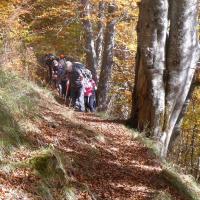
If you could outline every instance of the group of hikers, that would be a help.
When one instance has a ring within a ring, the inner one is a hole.
[[[96,91],[97,89],[95,81],[93,79],[91,71],[86,68],[84,64],[77,62],[72,62],[67,60],[64,54],[60,54],[59,58],[52,54],[47,54],[45,60],[49,70],[49,78],[52,85],[59,91],[59,95],[65,99],[66,101],[69,100],[69,106],[73,107],[76,111],[78,111],[82,112],[87,111],[94,112],[96,108]]]

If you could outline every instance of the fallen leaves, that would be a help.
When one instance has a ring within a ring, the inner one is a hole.
[[[62,154],[69,157],[68,161],[63,163],[65,169],[73,186],[76,190],[76,195],[77,199],[82,200],[100,199],[105,200],[143,200],[152,199],[154,195],[161,191],[166,191],[172,195],[175,199],[180,200],[182,199],[173,188],[169,187],[160,177],[160,167],[158,161],[151,155],[146,147],[132,138],[131,133],[123,124],[102,119],[92,114],[82,114],[78,113],[74,114],[70,111],[70,117],[66,114],[69,110],[65,107],[57,104],[51,104],[51,107],[43,107],[43,114],[49,117],[42,118],[42,120],[36,124],[40,131],[33,133],[29,133],[29,139],[32,139],[34,144],[38,147],[52,146],[62,152]],[[9,173],[9,178],[4,172],[0,170],[0,199],[4,200],[13,199],[34,200],[41,199],[37,192],[37,187],[40,182],[40,178],[29,168],[20,169],[20,168]],[[33,154],[29,148],[21,147],[12,154],[9,159],[15,162],[23,161],[29,159]],[[56,184],[52,190],[54,198],[59,199],[60,188]],[[56,123],[56,126],[52,126],[51,122]]]

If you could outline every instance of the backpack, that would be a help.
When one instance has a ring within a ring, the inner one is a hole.
[[[60,66],[61,66],[66,70],[67,70],[67,66],[66,61],[65,59],[59,59],[59,61],[58,61]]]
[[[88,70],[84,64],[78,62],[74,62],[74,67],[78,68],[81,72],[83,74],[84,78],[89,79],[90,79],[91,75],[91,71],[89,69]]]
[[[86,88],[90,88],[91,86],[90,79],[87,77],[85,77],[83,81],[84,87]]]
[[[86,69],[84,64],[78,62],[74,62],[73,64],[75,68],[79,69],[83,75],[84,77],[85,73],[84,70],[85,72],[85,68]]]

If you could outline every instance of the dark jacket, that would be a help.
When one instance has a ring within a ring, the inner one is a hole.
[[[73,63],[72,72],[70,74],[70,84],[72,88],[79,88],[83,87],[83,75],[80,68],[75,64],[77,63]]]

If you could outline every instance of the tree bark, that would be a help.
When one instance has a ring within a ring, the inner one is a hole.
[[[181,132],[181,128],[185,114],[187,113],[188,105],[189,107],[190,103],[194,89],[195,89],[195,80],[196,78],[194,77],[188,94],[186,99],[184,103],[180,114],[179,113],[179,117],[173,130],[173,131],[170,141],[168,150],[171,151],[172,151],[174,143],[175,143],[176,139],[180,136]]]
[[[161,156],[166,157],[168,150],[170,141],[177,124],[181,125],[182,111],[190,89],[195,70],[199,52],[196,27],[197,27],[197,6],[198,0],[142,0],[140,7],[140,15],[138,25],[138,47],[136,71],[136,80],[134,92],[132,119],[132,123],[141,130],[144,130],[159,141],[161,145]]]
[[[103,51],[104,37],[105,26],[104,25],[104,19],[105,15],[104,17],[105,3],[102,1],[100,1],[99,4],[99,14],[98,31],[98,35],[96,43],[96,47],[97,63],[97,69],[99,70],[101,68],[103,55]]]
[[[140,7],[140,13],[138,25],[138,47],[136,64],[136,68],[135,87],[133,95],[134,99],[132,118],[135,126],[141,130],[145,129],[148,133],[157,137],[161,133],[164,114],[164,104],[165,100],[164,85],[164,79],[163,81],[164,74],[166,57],[165,53],[166,45],[166,39],[168,24],[168,4],[167,0],[146,0],[141,2]]]
[[[95,46],[94,36],[92,24],[89,18],[90,18],[91,14],[90,13],[91,8],[90,1],[88,0],[81,0],[83,7],[84,7],[83,14],[84,20],[83,18],[83,23],[86,33],[86,48],[85,46],[86,54],[86,61],[87,67],[91,70],[93,77],[96,83],[97,81],[97,58]]]
[[[168,73],[168,77],[166,85],[165,119],[161,141],[163,143],[162,148],[161,155],[165,157],[167,156],[168,149],[171,137],[182,110],[183,107],[188,95],[194,75],[196,67],[197,62],[199,57],[199,51],[197,31],[198,2],[198,0],[171,0],[170,23],[170,29],[168,46],[167,51],[167,62],[166,64]]]
[[[98,110],[101,111],[106,111],[107,109],[109,98],[109,94],[111,83],[112,74],[113,62],[113,51],[115,43],[115,29],[117,21],[116,19],[114,20],[113,20],[107,24],[105,35],[105,41],[104,48],[102,65],[98,87],[97,97],[98,101]]]

